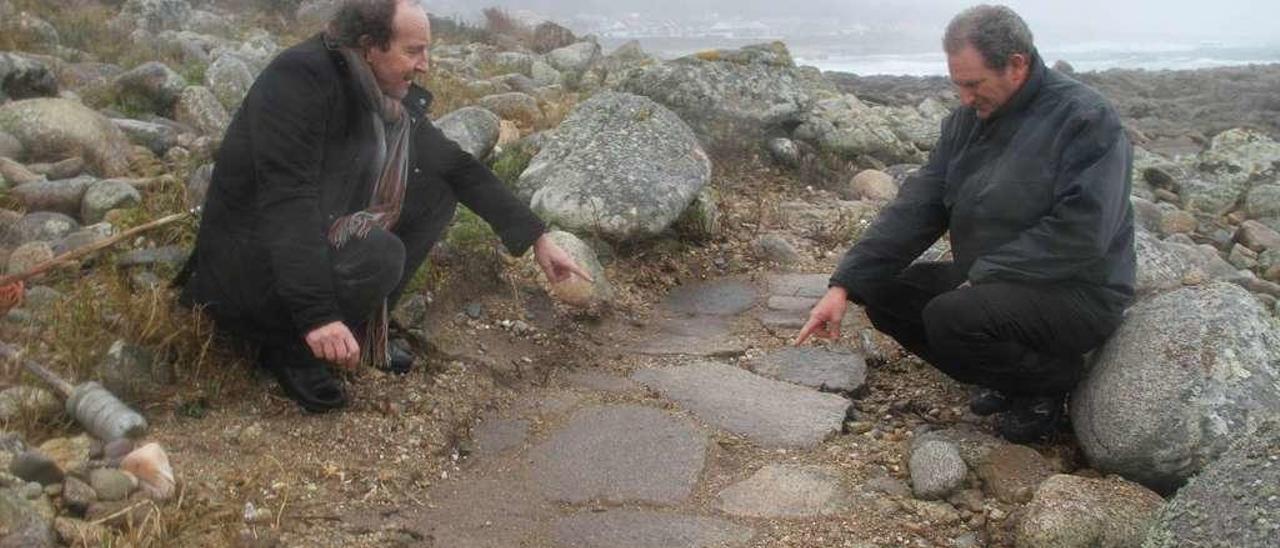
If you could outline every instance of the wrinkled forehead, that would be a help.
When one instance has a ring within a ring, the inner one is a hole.
[[[424,7],[418,2],[414,0],[405,0],[397,3],[397,9],[393,18],[392,25],[395,39],[430,42],[430,22]]]

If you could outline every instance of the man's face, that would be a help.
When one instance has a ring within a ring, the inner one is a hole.
[[[1014,54],[1002,71],[992,69],[987,66],[980,52],[969,44],[955,54],[948,54],[948,66],[951,80],[962,103],[966,106],[974,108],[979,118],[986,119],[1009,100],[1021,87],[1027,79],[1030,63],[1026,55]]]
[[[393,17],[393,34],[386,50],[371,45],[365,49],[366,59],[370,65],[378,85],[384,94],[400,99],[406,96],[415,74],[425,74],[429,67],[429,48],[431,39],[429,19],[425,13],[416,3],[400,2]]]

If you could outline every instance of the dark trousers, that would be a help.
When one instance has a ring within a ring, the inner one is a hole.
[[[393,308],[410,280],[426,259],[431,249],[438,241],[456,213],[457,199],[448,188],[434,189],[432,202],[425,207],[404,208],[405,213],[391,232],[376,227],[363,238],[353,238],[340,248],[331,249],[331,264],[335,294],[344,322],[352,329],[361,330],[370,316],[384,300]],[[245,315],[223,318],[212,309],[212,316],[220,329],[253,343],[264,346],[284,346],[304,351],[300,341],[306,334],[298,332],[292,325],[290,311],[278,296],[270,295],[257,307]]]
[[[964,279],[951,263],[915,263],[893,279],[861,284],[849,291],[863,305],[873,325],[946,374],[960,382],[990,387],[1015,396],[1058,396],[1071,390],[1079,379],[1083,366],[1082,355],[1102,344],[1121,322],[1123,310],[1105,301],[1086,288],[1073,285],[1027,285],[995,282],[956,289]]]

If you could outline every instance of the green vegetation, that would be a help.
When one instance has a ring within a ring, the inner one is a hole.
[[[508,146],[493,160],[492,169],[496,176],[506,184],[508,188],[515,188],[521,174],[525,171],[533,156],[533,148],[522,141]]]

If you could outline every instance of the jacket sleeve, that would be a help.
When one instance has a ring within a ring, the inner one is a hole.
[[[1054,204],[1048,215],[1009,242],[978,258],[970,269],[967,279],[976,284],[995,280],[1030,283],[1064,280],[1104,257],[1115,237],[1125,226],[1129,202],[1132,151],[1118,118],[1106,105],[1099,105],[1082,112],[1064,127],[1066,144],[1060,156],[1060,173],[1055,184]]]
[[[950,217],[943,201],[949,152],[951,117],[947,120],[926,164],[904,182],[895,200],[880,213],[859,241],[844,255],[829,284],[845,288],[853,301],[860,303],[866,301],[860,292],[861,282],[889,278],[897,275],[945,232]]]
[[[473,211],[489,224],[502,241],[509,253],[516,256],[522,256],[546,230],[544,223],[528,206],[517,197],[494,175],[490,169],[445,136],[442,131],[429,122],[424,121],[427,125],[424,132],[428,154],[439,155],[442,161],[443,177],[461,204]]]
[[[322,165],[327,113],[332,112],[333,84],[304,63],[279,58],[261,77],[256,86],[260,91],[245,103],[253,144],[253,164],[257,179],[255,236],[266,248],[277,285],[277,292],[287,307],[297,328],[303,332],[342,318],[337,303],[320,205],[320,170]]]

